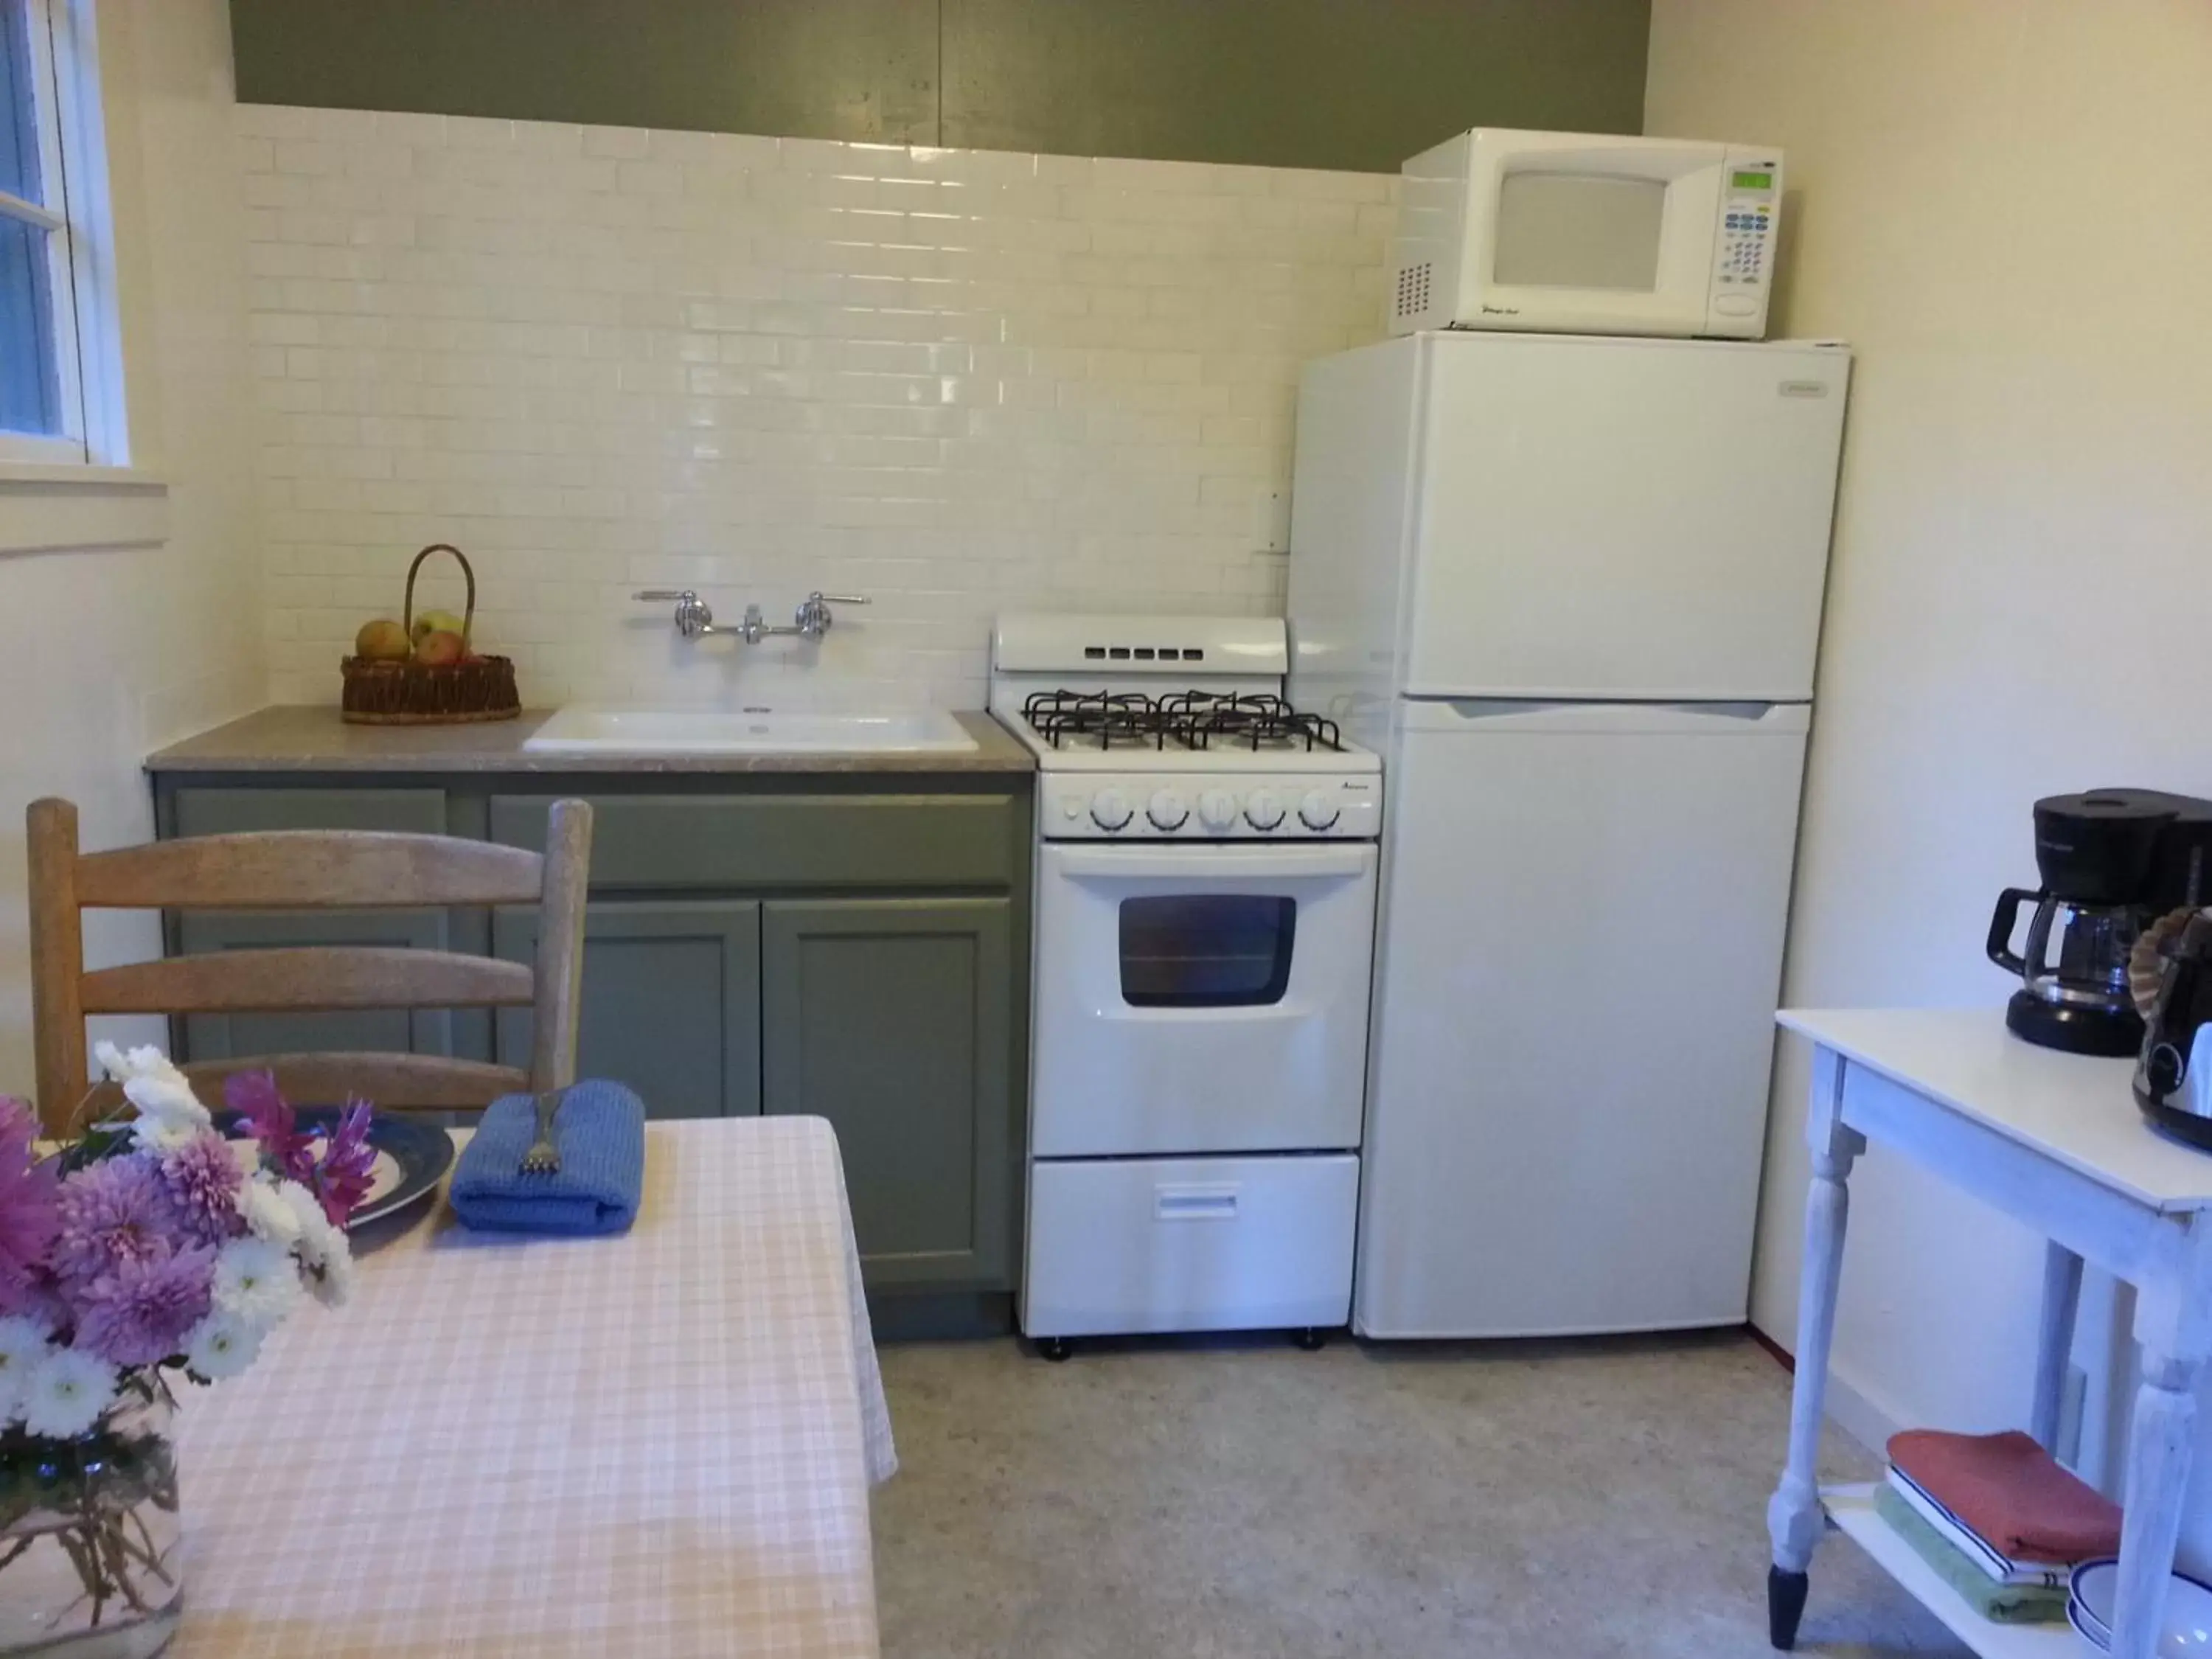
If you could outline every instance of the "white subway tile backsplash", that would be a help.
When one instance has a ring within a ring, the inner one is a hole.
[[[367,615],[396,609],[406,558],[425,541],[453,540],[477,556],[481,641],[516,658],[528,699],[733,696],[792,704],[981,702],[991,616],[1013,607],[1272,611],[1282,603],[1283,559],[1259,550],[1264,497],[1287,484],[1296,370],[1304,359],[1376,336],[1395,185],[1390,177],[245,105],[234,148],[244,193],[270,666],[282,698],[333,696],[336,660]],[[817,648],[678,641],[638,586],[696,586],[730,615],[752,600],[777,615],[813,586],[871,594]],[[459,605],[458,582],[426,572],[425,604]]]

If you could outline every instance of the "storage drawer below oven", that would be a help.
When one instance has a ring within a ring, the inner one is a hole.
[[[1334,1154],[1287,1157],[1036,1163],[1032,1166],[1022,1325],[1030,1336],[1340,1326],[1348,1320],[1359,1172],[1356,1155]]]

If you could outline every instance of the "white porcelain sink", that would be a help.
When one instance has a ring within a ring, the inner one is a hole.
[[[735,712],[711,708],[658,709],[580,704],[563,707],[524,742],[523,750],[532,753],[672,754],[972,752],[977,745],[951,714],[940,711],[899,714]]]

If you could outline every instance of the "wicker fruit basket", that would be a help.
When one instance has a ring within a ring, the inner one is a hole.
[[[485,722],[515,718],[520,708],[512,659],[489,654],[445,665],[349,656],[343,659],[342,720],[350,724],[419,726]],[[435,544],[423,548],[410,562],[406,579],[402,628],[412,640],[416,583],[420,567],[433,553],[449,553],[459,562],[467,590],[462,634],[465,647],[472,630],[476,590],[473,571],[466,556],[451,544]]]

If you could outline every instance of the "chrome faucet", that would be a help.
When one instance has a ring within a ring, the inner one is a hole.
[[[680,590],[652,589],[638,591],[634,597],[641,602],[675,602],[674,623],[682,637],[694,639],[710,635],[733,635],[750,645],[773,636],[800,636],[811,641],[819,641],[834,625],[833,605],[865,605],[871,602],[865,596],[827,595],[817,589],[798,605],[793,625],[767,624],[759,604],[748,604],[740,623],[734,628],[717,627],[711,610],[691,588]]]

